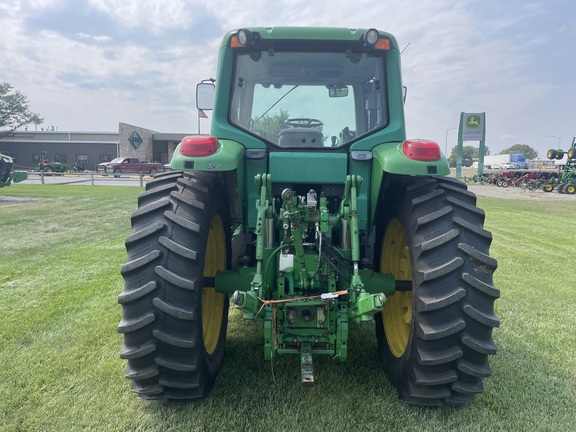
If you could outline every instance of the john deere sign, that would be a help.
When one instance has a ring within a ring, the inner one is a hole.
[[[485,113],[463,113],[462,119],[461,130],[461,141],[480,141],[484,140],[485,126]]]
[[[485,113],[467,113],[461,112],[460,117],[459,133],[457,150],[456,171],[456,178],[460,180],[461,173],[463,150],[463,143],[466,141],[479,141],[479,155],[478,172],[482,175],[484,164],[485,142]]]

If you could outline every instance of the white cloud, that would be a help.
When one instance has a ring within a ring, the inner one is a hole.
[[[120,120],[163,131],[189,131],[195,129],[193,100],[195,82],[215,76],[218,45],[225,30],[249,26],[309,25],[315,26],[377,27],[395,34],[402,49],[411,43],[402,56],[404,84],[409,88],[406,109],[408,131],[410,136],[453,142],[456,136],[445,132],[457,125],[460,112],[487,112],[488,144],[493,153],[509,146],[509,135],[544,152],[547,147],[546,135],[562,136],[563,143],[571,141],[575,113],[576,88],[573,83],[576,31],[568,20],[574,13],[574,7],[536,1],[525,3],[518,0],[492,4],[476,0],[454,2],[447,0],[428,1],[406,0],[400,5],[393,0],[312,2],[308,0],[251,0],[243,2],[186,0],[77,0],[40,0],[30,1],[4,0],[0,5],[0,50],[3,54],[0,81],[7,81],[28,95],[35,110],[60,129],[115,129]]]
[[[172,28],[186,28],[193,19],[193,15],[191,11],[190,4],[200,4],[196,2],[187,2],[184,0],[165,0],[161,1],[153,0],[89,0],[88,3],[96,9],[107,14],[114,19],[120,21],[124,25],[130,28],[139,27],[143,27],[154,33],[166,30]]]
[[[96,42],[101,42],[105,43],[114,41],[113,40],[113,38],[109,36],[103,35],[93,35],[80,32],[75,34],[81,39],[85,39],[92,40]]]

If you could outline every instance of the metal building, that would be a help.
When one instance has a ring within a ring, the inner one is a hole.
[[[67,163],[73,166],[77,165],[86,170],[95,170],[99,163],[109,161],[118,156],[127,157],[137,157],[144,161],[160,162],[164,164],[168,163],[177,144],[188,134],[180,133],[161,133],[144,128],[123,123],[119,123],[119,132],[37,131],[16,131],[0,139],[0,153],[9,155],[13,158],[16,169],[25,170],[31,170],[37,167],[41,160]]]

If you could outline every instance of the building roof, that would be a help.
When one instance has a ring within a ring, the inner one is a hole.
[[[97,142],[110,142],[117,143],[119,140],[119,136],[118,132],[101,132],[55,131],[15,131],[6,136],[0,138],[0,141],[37,142],[35,141],[50,142],[73,142],[77,143],[82,142],[92,143]]]

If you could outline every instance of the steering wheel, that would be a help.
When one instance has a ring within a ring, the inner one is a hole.
[[[309,118],[292,118],[284,120],[284,125],[295,128],[308,128],[319,127],[323,125],[323,123],[321,120]]]

